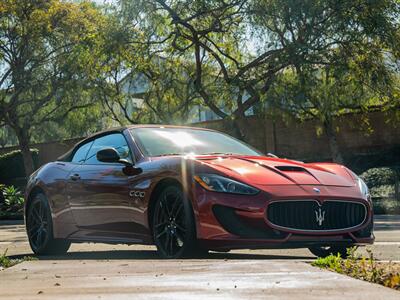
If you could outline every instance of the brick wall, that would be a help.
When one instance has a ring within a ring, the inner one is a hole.
[[[327,137],[323,134],[317,135],[317,127],[321,125],[315,120],[306,121],[301,123],[293,120],[286,121],[280,120],[273,121],[267,118],[251,117],[247,118],[248,126],[248,143],[265,152],[271,152],[283,157],[305,160],[330,160],[329,149]],[[341,116],[335,121],[335,125],[340,125],[337,137],[341,152],[344,156],[378,154],[396,147],[400,148],[400,125],[395,122],[395,112],[384,113],[380,112],[369,113],[369,126],[364,125],[362,116],[355,114],[349,114]],[[73,139],[60,142],[51,142],[30,145],[31,147],[39,149],[39,163],[43,164],[53,160],[69,150],[79,139]],[[232,134],[232,128],[222,121],[212,121],[193,124],[194,126],[211,128]],[[16,149],[16,147],[0,148],[0,154]]]
[[[60,156],[65,153],[70,149],[81,139],[69,139],[69,140],[41,143],[31,145],[30,148],[35,148],[39,150],[39,164],[42,165],[48,162],[55,160]],[[9,152],[13,150],[18,149],[18,147],[7,147],[5,148],[0,148],[0,155]]]
[[[330,153],[328,139],[324,133],[317,135],[317,128],[322,126],[317,120],[310,120],[302,122],[294,120],[275,120],[275,122],[267,118],[250,117],[247,121],[248,123],[247,138],[248,143],[265,152],[271,152],[283,157],[305,160],[330,160]],[[400,123],[396,124],[396,112],[373,112],[369,114],[366,123],[364,117],[358,114],[349,114],[341,116],[335,120],[334,126],[338,128],[337,137],[338,143],[341,151],[344,156],[361,155],[366,155],[380,152],[392,149],[400,146]],[[227,124],[222,121],[212,121],[194,124],[198,127],[205,127],[220,130],[232,135],[232,128]]]

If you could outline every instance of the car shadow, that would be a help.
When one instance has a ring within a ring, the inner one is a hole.
[[[164,260],[160,258],[155,250],[114,250],[110,251],[85,251],[69,252],[63,255],[33,256],[30,254],[26,254],[11,256],[11,258],[18,259],[28,256],[35,257],[39,260]],[[223,253],[211,252],[200,257],[189,258],[192,259],[217,260],[242,260],[249,259],[270,260],[274,259],[285,260],[308,260],[312,259],[312,256],[279,255],[237,253]]]

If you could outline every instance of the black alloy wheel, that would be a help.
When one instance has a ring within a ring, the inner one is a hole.
[[[36,254],[63,254],[67,252],[70,246],[70,242],[63,239],[54,239],[51,213],[47,198],[42,194],[40,193],[35,195],[28,208],[26,216],[26,226],[28,238],[32,251]]]
[[[191,256],[198,254],[196,251],[200,249],[197,245],[194,219],[191,205],[189,200],[184,195],[180,187],[176,186],[167,186],[160,194],[156,201],[152,223],[153,233],[153,238],[160,256],[164,258],[179,258]]]
[[[313,246],[309,248],[310,252],[315,255],[315,256],[324,258],[332,254],[335,255],[339,254],[343,258],[347,258],[348,256],[347,249],[351,247],[351,245],[346,246],[340,245],[330,245],[326,246]]]

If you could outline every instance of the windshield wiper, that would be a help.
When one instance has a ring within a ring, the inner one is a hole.
[[[194,154],[195,155],[230,155],[241,155],[241,154],[225,152],[208,152],[210,153],[206,153]],[[166,154],[152,155],[152,157],[172,156],[177,155],[187,155],[190,153],[164,153]]]
[[[199,155],[241,155],[236,153],[219,152],[211,152],[209,153],[203,153]]]
[[[153,155],[152,156],[152,157],[156,157],[169,156],[186,155],[183,153],[165,153],[167,154]]]

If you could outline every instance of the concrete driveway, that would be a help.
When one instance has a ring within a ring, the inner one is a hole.
[[[137,246],[90,244],[74,244],[67,255],[54,257],[39,257],[39,261],[25,262],[6,270],[0,271],[0,299],[122,299],[126,298],[145,299],[196,299],[203,297],[210,299],[277,299],[297,299],[303,295],[310,299],[400,299],[400,293],[386,288],[364,282],[331,272],[311,267],[307,262],[315,258],[305,249],[287,250],[259,250],[255,251],[245,250],[222,254],[213,252],[206,260],[159,260],[152,246]],[[376,229],[377,243],[371,247],[379,260],[400,260],[400,216],[377,216]],[[3,222],[0,226],[0,254],[8,247],[8,255],[31,255],[23,225],[13,222]]]

